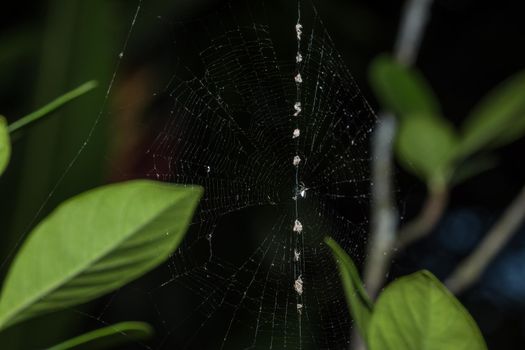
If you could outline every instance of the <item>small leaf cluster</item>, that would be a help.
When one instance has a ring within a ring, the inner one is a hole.
[[[429,272],[424,270],[395,280],[383,290],[375,304],[371,301],[362,284],[356,267],[351,259],[341,247],[331,238],[326,238],[325,242],[331,249],[339,270],[347,301],[348,306],[360,333],[369,350],[454,350],[458,349],[469,350],[482,350],[487,348],[480,331],[470,314],[436,277]]]
[[[494,157],[486,152],[508,144],[525,135],[525,71],[516,74],[490,92],[474,107],[458,131],[442,114],[440,106],[430,86],[421,73],[415,69],[404,66],[388,56],[380,56],[373,63],[370,72],[371,85],[382,106],[395,114],[399,119],[400,126],[396,142],[396,152],[401,165],[407,170],[426,182],[429,188],[440,188],[459,183],[495,165]]]

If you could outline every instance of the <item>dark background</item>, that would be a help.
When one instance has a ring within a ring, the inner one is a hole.
[[[114,181],[143,175],[150,164],[144,162],[145,145],[152,139],[154,127],[146,128],[141,116],[148,107],[163,69],[172,74],[170,64],[152,69],[158,51],[170,50],[169,40],[174,22],[211,15],[223,2],[202,0],[147,1],[146,12],[131,39],[118,72],[113,92],[107,99],[105,91],[117,67],[118,59],[136,7],[137,1],[101,0],[41,0],[4,4],[0,13],[0,113],[12,121],[68,90],[92,78],[102,83],[100,89],[65,108],[56,116],[36,126],[16,140],[12,162],[8,172],[0,181],[0,275],[4,276],[16,247],[33,225],[65,198],[108,181]],[[441,101],[445,115],[455,124],[460,124],[472,106],[489,90],[510,75],[524,68],[525,58],[523,7],[520,1],[436,0],[417,66],[429,80]],[[525,139],[495,152],[500,162],[497,167],[471,179],[453,190],[451,204],[443,221],[431,237],[417,244],[395,263],[392,277],[426,267],[442,279],[475,245],[525,183]],[[477,320],[491,349],[522,349],[525,342],[525,228],[521,229],[513,241],[494,262],[477,285],[460,297]],[[367,67],[377,54],[392,50],[403,1],[337,0],[314,1],[329,32],[366,97],[376,106],[367,82]],[[60,313],[16,327],[0,337],[0,348],[27,349],[39,348],[99,326],[101,321],[82,314],[97,315],[108,301],[104,300],[72,312]],[[397,176],[400,208],[405,219],[415,215],[425,195],[424,186],[399,168]],[[66,174],[65,170],[77,154],[100,110],[100,119],[86,149]],[[272,10],[293,14],[295,1],[267,1]],[[155,318],[150,307],[133,304],[128,307],[141,309],[145,320]],[[155,14],[162,14],[164,26],[149,20]],[[116,307],[112,317],[120,319]],[[184,59],[185,51],[174,54]],[[54,186],[65,175],[59,187]]]

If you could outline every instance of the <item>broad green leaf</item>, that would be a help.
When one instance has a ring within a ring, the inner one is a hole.
[[[144,340],[151,337],[153,334],[153,330],[151,326],[145,323],[139,322],[124,322],[109,326],[89,332],[51,347],[47,350],[63,350],[76,349],[74,350],[110,349],[123,344]]]
[[[373,304],[369,298],[364,288],[355,265],[351,259],[341,247],[331,237],[326,237],[325,242],[331,249],[334,257],[337,263],[345,293],[348,306],[351,313],[363,338],[366,338],[369,322],[373,308]]]
[[[10,140],[9,133],[7,129],[7,122],[3,116],[0,116],[0,176],[4,172],[9,162],[11,153],[11,145]]]
[[[422,117],[410,117],[402,121],[400,125],[396,143],[396,150],[400,163],[404,166],[406,170],[413,173],[431,185],[435,183],[446,183],[452,169],[456,148],[459,141],[453,127],[445,120],[438,117],[424,116]]]
[[[14,133],[22,128],[27,126],[54,112],[55,111],[66,104],[78,98],[92,90],[96,88],[98,84],[96,81],[90,81],[85,83],[73,90],[59,97],[53,101],[41,108],[37,110],[9,125],[8,129],[10,133]]]
[[[420,271],[411,275],[400,278],[389,285],[381,294],[376,304],[370,323],[368,335],[368,343],[371,350],[482,350],[487,348],[480,331],[469,313],[461,304],[446,288],[443,284],[428,271]]]
[[[401,118],[405,118],[409,115],[413,116],[426,115],[440,115],[440,109],[438,101],[429,85],[423,76],[417,71],[404,66],[396,62],[389,56],[383,55],[375,59],[370,68],[370,82],[376,96],[384,108],[394,113]]]
[[[75,197],[65,202],[35,228],[21,248],[6,278],[0,299],[0,330],[28,318],[88,301],[118,288],[157,266],[169,256],[182,240],[202,192],[201,187],[189,187],[143,180],[139,180],[97,188]]]
[[[473,110],[463,125],[463,135],[460,151],[462,156],[467,156],[478,151],[483,148],[496,147],[507,144],[525,135],[525,71],[515,75],[488,94]]]

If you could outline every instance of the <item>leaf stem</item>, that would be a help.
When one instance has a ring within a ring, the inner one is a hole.
[[[12,134],[24,127],[32,123],[33,123],[75,99],[96,88],[98,84],[96,81],[88,81],[75,89],[59,97],[53,101],[38,110],[27,115],[14,122],[8,126],[8,131]]]

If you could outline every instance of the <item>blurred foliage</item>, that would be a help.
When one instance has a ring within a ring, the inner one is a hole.
[[[525,71],[514,75],[497,87],[492,90],[481,102],[476,105],[463,124],[462,129],[463,138],[458,151],[458,157],[467,157],[483,149],[503,146],[508,144],[523,136],[525,132]]]
[[[20,154],[11,171],[17,179],[13,189],[13,196],[17,200],[13,203],[10,221],[10,231],[13,236],[9,246],[12,246],[20,235],[28,230],[30,219],[34,217],[51,192],[53,193],[43,214],[66,198],[102,183],[105,165],[104,158],[106,146],[106,121],[101,119],[96,132],[90,139],[89,146],[80,156],[80,160],[70,168],[71,162],[77,155],[91,128],[97,119],[106,98],[106,89],[99,89],[85,98],[74,102],[64,108],[52,118],[36,125],[24,135],[19,144]],[[50,0],[46,7],[46,19],[39,35],[41,46],[37,55],[38,59],[33,105],[40,106],[85,81],[95,79],[106,87],[111,76],[118,53],[120,37],[117,18],[115,14],[117,3],[100,0],[91,1],[81,0],[64,1],[60,0]],[[67,169],[70,175],[65,177],[59,187],[55,187]],[[34,169],[38,169],[38,182],[34,178]],[[26,106],[26,110],[30,110],[31,106]],[[87,172],[91,176],[84,176]]]
[[[439,103],[427,81],[419,71],[415,69],[406,67],[398,63],[388,55],[379,55],[372,63],[369,72],[370,83],[378,99],[383,107],[394,113],[400,118],[405,119],[412,115],[439,116],[441,113]]]
[[[438,191],[446,186],[452,172],[453,160],[456,148],[459,142],[458,137],[453,128],[445,119],[431,115],[424,115],[412,114],[407,116],[407,120],[403,120],[397,136],[396,149],[399,160],[406,168],[411,170],[417,175],[428,183],[429,187],[434,191]]]
[[[337,263],[351,314],[358,324],[358,328],[369,350],[454,350],[458,349],[473,350],[488,349],[477,325],[468,312],[461,304],[434,275],[427,271],[420,271],[410,275],[399,278],[387,286],[381,293],[376,303],[372,305],[364,290],[361,280],[351,259],[333,239],[328,238],[324,241],[331,249]]]
[[[491,156],[481,153],[487,149],[506,145],[525,135],[525,72],[518,73],[493,90],[475,107],[461,127],[461,133],[455,130],[452,124],[441,115],[439,104],[429,84],[415,68],[406,67],[384,54],[377,58],[372,65],[370,71],[371,86],[384,107],[398,116],[400,125],[396,145],[396,152],[399,160],[406,170],[413,173],[426,182],[430,189],[441,189],[465,180],[493,166],[495,162]]]

